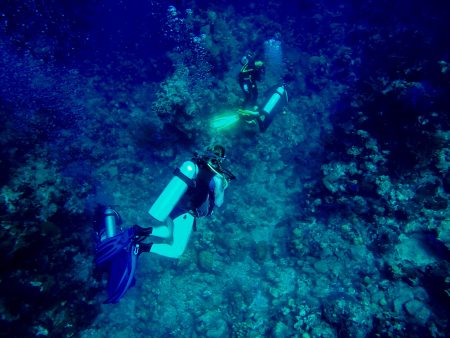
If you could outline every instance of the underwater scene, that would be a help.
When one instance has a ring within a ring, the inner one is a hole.
[[[62,0],[2,0],[0,8],[0,337],[276,337],[449,337],[450,291],[450,3],[445,1],[331,0],[264,1]]]

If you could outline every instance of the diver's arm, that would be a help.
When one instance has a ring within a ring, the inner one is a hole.
[[[215,206],[219,207],[223,204],[224,200],[224,192],[226,188],[226,186],[225,179],[221,176],[219,175],[215,175],[213,179],[214,181],[214,202]]]

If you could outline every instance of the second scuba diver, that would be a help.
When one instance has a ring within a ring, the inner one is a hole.
[[[105,208],[99,232],[100,241],[96,251],[96,263],[101,266],[105,266],[109,271],[108,298],[104,303],[117,303],[124,295],[128,289],[134,285],[134,275],[138,256],[145,251],[172,258],[179,258],[185,250],[191,235],[195,228],[196,218],[210,216],[215,206],[220,207],[224,200],[224,191],[235,177],[232,173],[222,167],[222,163],[225,158],[225,150],[220,144],[208,148],[205,154],[197,154],[189,161],[184,162],[181,167],[175,170],[174,176],[150,208],[149,213],[152,217],[166,224],[156,227],[143,228],[136,225],[125,231],[120,231],[121,219],[118,213],[111,207]],[[150,236],[166,239],[172,238],[171,243],[143,243]]]
[[[239,73],[239,84],[244,93],[245,97],[243,105],[243,108],[238,110],[239,118],[249,123],[257,123],[259,127],[260,131],[264,132],[269,126],[276,114],[283,110],[288,101],[287,93],[284,85],[277,86],[271,89],[267,100],[263,107],[259,107],[257,102],[258,94],[257,81],[261,81],[261,77],[264,72],[264,63],[259,60],[255,60],[254,54],[250,52],[241,59],[242,68]]]
[[[255,60],[253,53],[248,53],[246,56],[242,57],[241,62],[242,67],[239,73],[238,80],[240,86],[245,96],[243,104],[244,109],[253,107],[257,102],[258,94],[257,81],[260,81],[263,73],[264,73],[264,63],[259,60]]]

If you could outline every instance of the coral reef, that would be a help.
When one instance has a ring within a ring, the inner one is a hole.
[[[0,213],[2,266],[0,330],[3,336],[156,337],[370,337],[374,336],[445,337],[449,329],[450,192],[448,90],[450,83],[447,17],[435,3],[418,5],[408,2],[370,1],[363,4],[322,1],[244,3],[200,0],[178,2],[169,6],[164,2],[113,3],[84,1],[76,5],[25,1],[16,7],[8,3],[0,7],[0,125]],[[125,222],[123,227],[155,225],[147,213],[150,204],[172,176],[172,170],[197,150],[212,143],[222,143],[227,149],[227,165],[237,177],[226,191],[225,204],[209,218],[200,219],[185,254],[176,261],[153,255],[141,255],[136,284],[117,305],[102,304],[107,281],[93,263],[96,240],[93,224],[97,204],[115,205]],[[289,105],[278,115],[265,133],[259,133],[254,125],[239,123],[226,130],[213,130],[208,123],[217,113],[237,111],[243,98],[237,80],[240,57],[250,50],[268,62],[268,75],[259,83],[260,103],[266,99],[266,92],[282,77],[289,95]]]

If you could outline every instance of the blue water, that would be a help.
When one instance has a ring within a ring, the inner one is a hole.
[[[449,106],[450,83],[449,6],[441,1],[258,1],[93,1],[3,1],[0,5],[0,248],[2,258],[0,283],[1,304],[0,336],[9,337],[378,337],[445,337],[449,331],[449,195],[450,191]],[[135,284],[117,304],[105,304],[108,272],[94,264],[98,227],[98,205],[112,205],[122,215],[124,230],[135,224],[148,228],[159,225],[147,212],[173,175],[173,170],[211,144],[223,144],[227,157],[224,164],[237,178],[226,188],[224,205],[207,218],[200,218],[183,255],[177,260],[146,252],[139,257]],[[267,65],[258,85],[257,104],[262,108],[278,86],[284,83],[289,99],[264,132],[237,113],[245,97],[238,82],[242,56],[250,54]]]

